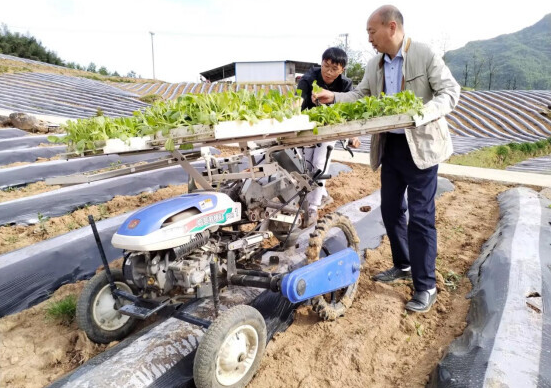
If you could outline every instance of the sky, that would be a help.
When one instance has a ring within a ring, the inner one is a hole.
[[[345,33],[350,48],[362,52],[365,60],[375,54],[367,40],[366,21],[372,11],[381,5],[390,4],[396,5],[403,14],[406,34],[414,39],[430,44],[438,52],[460,48],[470,41],[483,40],[518,31],[535,23],[551,12],[550,1],[526,0],[517,3],[501,1],[465,0],[452,2],[444,0],[415,1],[411,0],[396,0],[391,3],[353,0],[321,0],[313,1],[291,0],[268,1],[262,0],[0,0],[0,24],[5,23],[11,32],[28,33],[40,40],[46,48],[57,53],[62,60],[87,66],[91,62],[123,75],[131,71],[144,78],[152,78],[155,65],[155,78],[168,82],[199,82],[199,73],[233,62],[290,60],[319,63],[324,50],[343,41]],[[153,58],[152,62],[152,35],[153,31]]]

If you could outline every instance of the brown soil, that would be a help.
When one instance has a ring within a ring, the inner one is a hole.
[[[21,198],[35,195],[55,190],[62,187],[58,185],[47,185],[42,181],[33,183],[17,188],[10,188],[6,190],[0,190],[0,203],[9,201]]]
[[[394,286],[374,283],[369,275],[387,268],[391,264],[389,245],[386,238],[378,249],[367,252],[367,259],[360,281],[359,291],[352,307],[345,316],[334,322],[322,322],[306,307],[298,309],[294,324],[284,333],[277,334],[269,344],[260,369],[249,387],[421,387],[451,341],[464,330],[469,301],[464,298],[471,286],[464,274],[479,254],[483,242],[493,233],[498,217],[497,194],[508,187],[487,183],[456,182],[456,191],[444,194],[437,202],[437,222],[439,237],[439,257],[437,261],[439,297],[436,307],[428,313],[420,315],[405,314],[404,304],[413,290],[409,281]],[[85,282],[62,286],[49,300],[23,312],[0,319],[0,386],[21,387],[43,387],[104,350],[106,346],[92,344],[75,324],[65,325],[45,319],[45,311],[52,302],[71,294],[78,296]],[[327,187],[335,202],[323,212],[330,211],[345,203],[364,197],[379,188],[379,174],[371,172],[368,167],[350,164],[354,170],[329,181]],[[111,216],[128,210],[129,198],[120,198],[104,205]],[[91,207],[80,211],[79,216],[71,215],[73,222],[86,223],[86,212],[92,212]],[[155,202],[166,196],[155,193],[144,195],[147,203]],[[25,235],[18,236],[28,244],[36,242],[30,231]],[[6,234],[10,228],[0,228],[0,244],[12,235]],[[61,217],[48,227],[60,224],[67,229],[68,220]],[[131,208],[146,205],[139,198],[132,198]],[[100,215],[100,211],[97,206],[94,214]],[[178,194],[173,191],[168,196]]]
[[[478,184],[456,181],[456,191],[444,194],[437,202],[438,256],[437,263],[439,300],[430,312],[423,314],[408,314],[403,307],[412,294],[412,282],[406,281],[391,285],[373,282],[369,276],[392,266],[389,242],[386,237],[376,250],[367,251],[367,259],[361,275],[357,297],[345,316],[334,322],[323,322],[306,306],[297,311],[294,324],[284,333],[277,334],[269,344],[259,371],[249,387],[349,387],[424,387],[430,374],[448,346],[465,328],[469,302],[465,297],[472,287],[465,274],[479,254],[482,245],[494,231],[499,214],[496,196],[508,187],[489,183]]]

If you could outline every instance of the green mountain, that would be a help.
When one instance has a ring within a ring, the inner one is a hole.
[[[515,33],[501,35],[493,39],[470,42],[460,49],[449,51],[445,53],[445,60],[457,81],[463,86],[480,90],[504,89],[551,90],[551,15],[547,14],[543,19],[533,25]]]

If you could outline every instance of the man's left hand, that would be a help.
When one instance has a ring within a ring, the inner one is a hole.
[[[356,136],[355,138],[349,139],[349,146],[353,148],[359,148],[361,146],[361,142]]]
[[[334,103],[335,99],[335,97],[334,93],[328,90],[324,89],[317,93],[312,93],[311,97],[314,104],[318,106],[317,102],[321,104],[329,104]]]

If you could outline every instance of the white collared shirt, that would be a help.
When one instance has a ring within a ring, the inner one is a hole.
[[[402,70],[404,59],[402,52],[403,48],[401,44],[401,47],[396,56],[392,60],[388,54],[384,54],[384,63],[385,85],[385,89],[384,91],[386,95],[393,95],[401,91],[402,81],[403,73],[402,75]],[[399,134],[405,134],[404,129],[395,129],[388,132]]]

